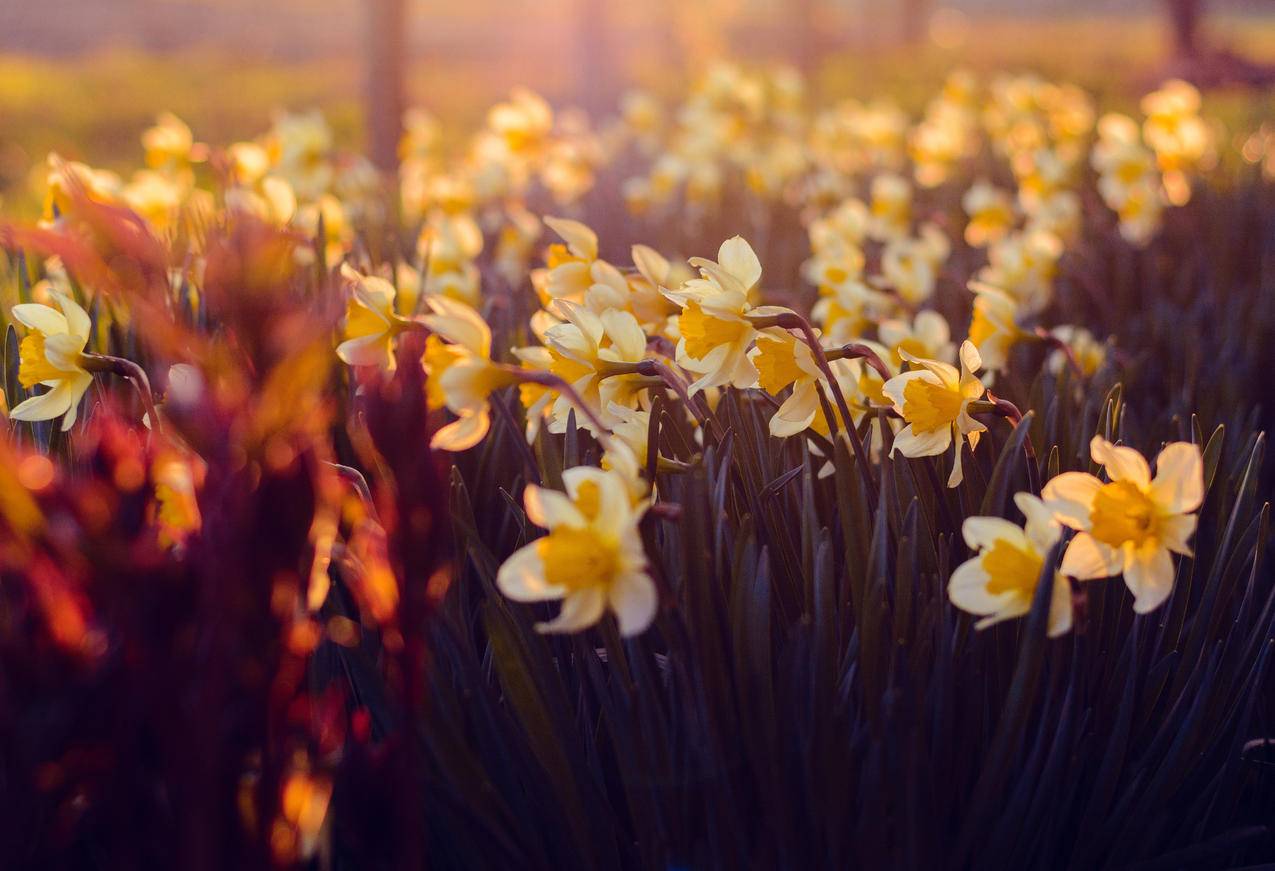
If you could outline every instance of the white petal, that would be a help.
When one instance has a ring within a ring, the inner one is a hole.
[[[461,415],[457,420],[437,430],[431,440],[430,448],[455,452],[468,449],[479,443],[489,430],[489,413],[485,404],[480,410],[472,414]]]
[[[389,368],[393,360],[393,355],[384,334],[371,334],[344,341],[337,346],[336,353],[341,360],[350,366],[375,366]]]
[[[587,226],[580,222],[574,220],[549,216],[544,216],[544,223],[557,233],[566,243],[568,247],[575,256],[590,260],[596,258],[598,251],[598,242],[596,234]]]
[[[548,584],[545,579],[543,563],[538,552],[538,541],[529,544],[517,550],[503,563],[498,571],[496,582],[502,594],[515,601],[530,602],[558,599],[564,595],[565,589]]]
[[[1136,450],[1129,447],[1115,445],[1096,435],[1091,442],[1091,455],[1094,461],[1103,465],[1112,481],[1126,480],[1142,488],[1148,487],[1150,480],[1150,470],[1145,458]]]
[[[439,295],[430,295],[426,301],[435,313],[421,318],[429,328],[450,342],[460,344],[475,354],[486,357],[489,353],[491,341],[490,329],[481,316],[472,307],[451,298]]]
[[[971,549],[982,550],[992,548],[997,540],[1004,540],[1021,549],[1029,545],[1022,528],[1011,522],[1000,517],[967,517],[962,525],[962,534],[967,545]]]
[[[1164,547],[1171,551],[1188,556],[1192,556],[1192,551],[1189,545],[1189,540],[1196,530],[1198,519],[1195,514],[1180,514],[1161,517],[1159,529],[1160,539]]]
[[[1120,573],[1123,563],[1121,552],[1099,541],[1087,532],[1080,532],[1069,543],[1063,557],[1060,568],[1063,573],[1079,580],[1087,580],[1110,577]]]
[[[982,565],[982,558],[977,556],[959,565],[949,580],[948,589],[949,598],[956,607],[973,614],[980,615],[993,614],[1006,605],[1013,596],[1007,593],[993,595],[987,591],[988,575]]]
[[[618,620],[621,636],[632,636],[645,631],[653,620],[658,607],[658,597],[655,585],[649,576],[643,572],[626,572],[616,579],[609,592],[609,603]]]
[[[524,492],[524,505],[529,520],[536,525],[548,529],[552,529],[562,525],[578,528],[584,527],[586,522],[583,516],[567,496],[560,492],[528,484]]]
[[[552,621],[536,624],[536,630],[545,633],[561,633],[581,631],[597,623],[603,614],[606,606],[606,595],[601,588],[591,587],[569,593],[565,596],[559,615]]]
[[[36,303],[25,303],[14,305],[11,309],[12,317],[28,328],[36,330],[48,336],[69,332],[67,319],[63,314],[48,306]]]
[[[910,423],[897,433],[894,440],[891,453],[898,451],[909,457],[916,457],[933,456],[941,454],[952,445],[951,427],[946,427],[919,435],[915,434]]]
[[[745,289],[753,287],[759,281],[762,271],[762,267],[756,254],[746,240],[739,236],[724,241],[718,250],[718,264],[739,281]]]
[[[30,397],[11,409],[9,417],[14,420],[35,422],[54,419],[68,412],[78,400],[83,391],[77,392],[72,378],[61,382],[43,394]]]
[[[1073,609],[1072,594],[1070,584],[1066,577],[1060,573],[1055,575],[1048,619],[1048,625],[1047,636],[1052,637],[1057,637],[1067,632],[1072,628],[1073,620]]]
[[[1087,473],[1079,472],[1065,472],[1048,481],[1042,491],[1042,496],[1046,504],[1061,523],[1076,529],[1088,528],[1094,498],[1103,485],[1099,479]]]
[[[45,359],[56,368],[64,371],[71,372],[80,370],[80,355],[84,347],[84,339],[70,333],[63,333],[46,337],[44,344]]]
[[[1023,514],[1025,519],[1024,530],[1028,537],[1039,552],[1044,553],[1057,542],[1062,530],[1051,509],[1039,498],[1030,493],[1021,492],[1014,495],[1015,504]]]
[[[647,246],[638,244],[632,247],[631,251],[633,262],[641,275],[654,285],[659,286],[667,281],[670,269],[670,262],[658,252]]]
[[[68,332],[83,342],[87,342],[91,328],[91,319],[85,310],[70,296],[60,293],[55,293],[54,296],[66,317]]]
[[[1125,567],[1124,576],[1126,584],[1135,597],[1134,610],[1141,615],[1158,608],[1168,597],[1172,591],[1174,579],[1174,565],[1168,550],[1158,547],[1154,551],[1138,553]]]
[[[602,313],[601,320],[607,335],[611,340],[613,349],[619,353],[620,359],[630,362],[637,362],[645,358],[647,337],[634,316],[627,311],[611,309]]]
[[[1176,514],[1184,514],[1195,510],[1203,501],[1204,491],[1202,454],[1198,446],[1185,442],[1175,442],[1165,447],[1158,456],[1156,462],[1156,474],[1151,486],[1151,496],[1160,508]]]

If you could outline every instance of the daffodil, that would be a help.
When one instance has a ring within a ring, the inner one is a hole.
[[[643,632],[654,618],[658,604],[657,591],[648,571],[638,524],[649,505],[645,499],[634,502],[621,472],[579,466],[562,473],[566,494],[530,485],[525,490],[524,503],[528,519],[549,533],[514,552],[499,569],[496,583],[504,595],[519,602],[562,600],[562,608],[556,619],[536,626],[541,632],[577,632],[596,624],[609,609],[616,616],[621,634],[628,637]]]
[[[996,287],[974,281],[969,285],[975,294],[972,317],[968,337],[977,349],[984,364],[990,372],[1002,372],[1008,367],[1010,350],[1026,335],[1018,324],[1019,310],[1018,303],[1013,297]]]
[[[1053,338],[1067,347],[1080,375],[1089,379],[1100,370],[1106,361],[1107,347],[1105,343],[1098,341],[1088,329],[1069,325],[1061,325],[1050,331]],[[1050,355],[1047,361],[1047,365],[1051,374],[1058,374],[1067,363],[1067,354],[1060,348],[1056,348]]]
[[[431,441],[431,448],[453,451],[467,450],[482,440],[490,426],[489,398],[491,393],[516,381],[516,373],[490,360],[491,332],[483,318],[469,306],[444,296],[432,296],[426,299],[433,313],[421,318],[434,334],[428,337],[422,363],[428,376],[427,401],[431,408],[446,407],[459,418],[436,431]]]
[[[815,424],[817,418],[822,420],[822,432],[826,435],[828,430],[817,391],[821,373],[815,362],[811,348],[789,330],[778,328],[767,328],[757,335],[755,347],[749,355],[758,373],[758,386],[776,397],[789,386],[793,390],[770,419],[769,428],[772,435],[783,438],[801,433]]]
[[[610,307],[627,307],[628,286],[623,276],[616,267],[598,257],[598,238],[592,229],[577,221],[562,218],[546,217],[543,222],[562,238],[565,244],[555,244],[549,247],[545,269],[533,272],[532,279],[545,305],[556,299],[589,305],[595,312]]]
[[[1061,523],[1079,531],[1069,544],[1060,569],[1080,581],[1122,574],[1135,599],[1134,610],[1145,614],[1161,605],[1171,592],[1174,578],[1173,553],[1191,556],[1188,543],[1198,524],[1194,513],[1204,499],[1203,462],[1199,446],[1183,442],[1170,443],[1158,454],[1154,479],[1145,458],[1133,448],[1115,445],[1096,435],[1090,443],[1092,460],[1106,468],[1108,483],[1084,472],[1066,472],[1047,482],[1042,495]]]
[[[1013,204],[1008,194],[985,181],[980,181],[967,190],[962,199],[962,206],[969,219],[964,234],[966,242],[974,247],[982,247],[1001,238],[1009,232],[1014,222]]]
[[[871,190],[869,234],[874,238],[882,241],[901,237],[907,234],[910,225],[913,193],[910,183],[904,177],[894,174],[882,174],[873,179]]]
[[[747,355],[756,331],[748,316],[776,314],[784,310],[774,307],[753,308],[748,301],[749,292],[760,279],[761,265],[751,246],[738,235],[721,244],[716,262],[694,257],[689,263],[700,270],[701,277],[689,280],[676,291],[666,291],[666,296],[683,307],[678,320],[679,338],[676,361],[684,368],[701,376],[689,387],[692,393],[708,388],[729,385],[741,388],[751,387],[757,382],[757,372]]]
[[[87,313],[71,297],[55,292],[53,296],[60,310],[39,303],[25,303],[12,306],[11,315],[30,331],[20,344],[19,351],[20,362],[18,376],[20,384],[29,390],[37,385],[48,387],[46,392],[28,398],[10,410],[9,418],[22,421],[43,421],[63,417],[61,429],[67,432],[76,422],[79,402],[92,383],[94,377],[85,367],[84,351],[89,338],[91,322]]]
[[[954,570],[948,585],[949,598],[958,608],[983,617],[975,625],[978,630],[1002,621],[1025,615],[1029,611],[1050,550],[1060,538],[1062,530],[1047,505],[1030,493],[1017,493],[1013,500],[1027,521],[1022,527],[1002,518],[970,517],[963,522],[962,531],[967,546],[978,553]],[[1073,613],[1070,585],[1062,572],[1055,571],[1048,615],[1048,635],[1052,638],[1065,633],[1072,627]]]
[[[907,352],[915,358],[932,359],[949,363],[955,358],[955,347],[951,341],[950,328],[945,318],[938,311],[924,310],[917,313],[911,322],[901,319],[892,319],[881,322],[878,326],[878,335],[883,345],[890,349],[893,357],[892,364],[900,367],[904,361],[902,353]]]
[[[376,366],[386,371],[393,371],[396,364],[393,345],[395,337],[410,325],[395,313],[396,288],[390,282],[377,276],[364,276],[345,263],[341,270],[350,290],[343,334],[344,338],[335,351],[342,361],[352,366]]]
[[[559,300],[555,306],[567,319],[545,330],[544,340],[550,356],[549,371],[571,385],[581,399],[597,412],[603,423],[607,421],[606,409],[612,402],[629,408],[636,405],[638,385],[635,374],[626,371],[612,372],[607,370],[624,369],[643,360],[646,355],[647,337],[630,312],[612,309],[596,315],[585,307]],[[569,414],[574,406],[571,398],[559,394],[548,408],[550,432],[560,433],[565,431]],[[593,425],[585,418],[580,424],[591,429]]]
[[[891,453],[900,452],[909,457],[937,456],[956,445],[954,465],[948,480],[948,487],[956,487],[963,479],[962,462],[963,443],[968,440],[971,450],[975,449],[985,426],[972,418],[968,410],[970,403],[981,398],[986,388],[974,373],[982,366],[979,354],[972,342],[965,341],[960,348],[960,370],[940,361],[914,358],[904,350],[903,358],[918,367],[890,379],[882,390],[907,424],[895,435]]]

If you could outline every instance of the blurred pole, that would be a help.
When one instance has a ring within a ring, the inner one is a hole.
[[[1174,54],[1179,58],[1196,58],[1199,53],[1199,26],[1203,11],[1203,0],[1167,0],[1167,8],[1172,26]]]
[[[794,0],[792,11],[792,48],[795,65],[807,82],[813,84],[814,76],[819,67],[822,41],[817,24],[820,4],[818,0]]]
[[[903,43],[907,45],[916,45],[922,42],[926,33],[930,8],[930,0],[904,0],[900,3],[901,19],[901,35]]]
[[[596,119],[607,110],[616,82],[607,11],[607,0],[576,0],[574,7],[576,22],[575,83],[576,101]]]
[[[366,120],[369,137],[370,155],[373,162],[383,173],[396,174],[398,167],[398,148],[402,130],[402,119],[405,108],[404,86],[406,42],[406,0],[364,0],[367,8],[365,58],[366,68]]]

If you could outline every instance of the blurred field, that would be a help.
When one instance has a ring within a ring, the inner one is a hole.
[[[353,57],[292,60],[238,57],[218,48],[159,53],[120,48],[74,57],[0,56],[0,194],[10,211],[28,209],[25,180],[50,150],[109,169],[126,170],[139,160],[138,134],[162,111],[173,111],[189,122],[200,139],[224,144],[262,132],[277,109],[319,108],[328,116],[342,145],[361,145],[361,68]],[[1167,36],[1159,16],[1044,19],[973,19],[940,15],[931,23],[929,40],[922,46],[884,47],[864,36],[852,21],[833,22],[824,30],[830,50],[815,80],[826,96],[891,96],[910,109],[918,109],[947,71],[960,64],[981,72],[1034,70],[1048,76],[1073,80],[1096,94],[1105,106],[1131,109],[1140,93],[1154,83],[1166,55]],[[518,83],[543,92],[556,103],[570,102],[574,80],[569,27],[547,36],[542,27],[520,47],[492,45],[482,52],[448,50],[425,58],[418,51],[409,74],[409,98],[447,120],[454,131],[480,120],[486,107]],[[744,62],[775,62],[784,59],[770,29],[746,19],[722,34],[708,35],[674,27],[678,44],[663,44],[649,26],[616,21],[617,66],[624,80],[666,93],[710,51],[725,48]],[[1227,46],[1253,59],[1275,61],[1275,16],[1213,16],[1208,20],[1211,44]],[[1209,94],[1208,111],[1235,129],[1250,129],[1275,116],[1275,102],[1270,93],[1229,92]],[[551,51],[554,38],[562,40],[561,50]]]

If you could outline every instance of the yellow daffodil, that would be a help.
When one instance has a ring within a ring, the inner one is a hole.
[[[147,165],[153,169],[169,171],[186,169],[190,163],[202,161],[207,157],[207,147],[195,142],[192,132],[188,125],[172,113],[163,113],[157,120],[157,124],[143,133],[142,140]]]
[[[322,114],[316,111],[303,114],[282,114],[276,120],[270,136],[269,152],[277,172],[287,180],[302,201],[312,202],[329,191],[334,178],[334,170],[331,160],[333,141],[332,132]]]
[[[756,332],[746,315],[775,314],[783,310],[773,307],[752,308],[748,300],[749,292],[760,279],[761,265],[750,245],[738,235],[722,243],[716,262],[694,257],[689,263],[700,270],[701,278],[688,280],[678,291],[666,291],[666,296],[683,307],[678,320],[679,338],[676,361],[684,368],[701,376],[690,387],[692,393],[711,387],[730,385],[740,388],[752,387],[757,381],[757,372],[747,354]]]
[[[433,313],[421,318],[433,333],[427,340],[422,362],[428,377],[427,398],[431,408],[447,407],[458,419],[437,430],[431,441],[431,448],[453,451],[466,450],[481,441],[489,429],[490,413],[488,402],[491,393],[516,381],[516,374],[490,360],[491,332],[483,318],[469,306],[444,296],[430,296],[427,301]]]
[[[1071,356],[1083,377],[1090,378],[1100,370],[1106,361],[1107,347],[1105,343],[1098,341],[1088,329],[1069,325],[1061,325],[1050,331],[1053,336],[1069,348]],[[1058,374],[1067,364],[1066,356],[1061,349],[1056,348],[1050,355],[1047,361],[1047,365],[1051,374]]]
[[[9,418],[21,421],[43,421],[63,417],[61,429],[67,432],[77,420],[79,402],[92,383],[94,376],[84,367],[84,351],[90,335],[91,322],[87,313],[71,297],[55,292],[53,296],[61,311],[39,303],[26,303],[13,306],[11,316],[30,331],[20,344],[19,383],[28,390],[39,384],[50,388],[42,394],[28,398],[9,411]]]
[[[1005,236],[1014,224],[1013,204],[1008,194],[985,181],[980,181],[967,190],[962,199],[962,206],[969,219],[964,234],[966,242],[973,247],[983,247]]]
[[[948,487],[956,487],[963,479],[962,462],[962,444],[967,439],[973,451],[986,427],[968,415],[968,405],[983,395],[985,387],[974,373],[982,366],[979,354],[972,342],[965,341],[960,349],[961,370],[940,361],[914,358],[904,350],[903,358],[918,367],[890,379],[882,390],[907,424],[895,436],[891,453],[900,452],[909,457],[935,456],[956,445],[954,465],[948,480]]]
[[[1170,443],[1158,454],[1154,479],[1145,458],[1133,448],[1113,445],[1097,435],[1091,442],[1091,458],[1105,468],[1109,482],[1083,472],[1065,472],[1046,483],[1042,496],[1061,523],[1079,531],[1069,544],[1060,569],[1080,581],[1122,574],[1135,599],[1134,611],[1145,614],[1160,606],[1171,593],[1174,577],[1173,553],[1192,555],[1188,543],[1198,524],[1194,513],[1204,499],[1203,462],[1199,446],[1183,442]]]
[[[937,311],[925,310],[917,313],[911,322],[900,319],[885,320],[878,325],[878,335],[882,344],[890,349],[894,366],[901,366],[904,361],[902,353],[907,352],[915,358],[931,359],[949,363],[955,358],[955,347],[951,341],[950,328],[945,318]]]
[[[641,362],[646,356],[647,337],[631,313],[612,308],[597,316],[585,307],[559,300],[555,306],[567,319],[545,330],[544,340],[551,359],[548,370],[571,385],[581,399],[597,412],[604,424],[608,424],[606,408],[612,403],[628,407],[637,403],[635,374],[629,373],[608,374],[608,368]],[[568,396],[558,395],[547,410],[550,432],[565,432],[568,417],[574,406]],[[580,420],[580,426],[593,429],[587,417]]]
[[[395,337],[410,324],[395,314],[396,289],[390,282],[377,276],[364,276],[345,263],[341,270],[351,293],[347,304],[343,340],[335,351],[342,361],[352,366],[376,366],[386,371],[393,371],[396,364],[393,345]]]
[[[758,374],[758,386],[775,396],[790,386],[793,390],[770,419],[769,428],[772,435],[783,438],[798,434],[815,424],[817,418],[821,420],[823,435],[828,432],[817,390],[821,374],[816,364],[810,347],[789,330],[778,328],[768,328],[758,333],[754,349],[749,354]]]
[[[577,632],[596,624],[608,609],[615,614],[622,636],[638,635],[651,624],[658,606],[657,590],[647,571],[647,564],[638,525],[649,504],[645,499],[634,502],[621,472],[579,466],[562,473],[566,494],[528,485],[523,499],[529,521],[548,530],[548,534],[512,553],[497,573],[497,585],[504,595],[518,602],[563,600],[558,618],[535,627],[541,632]]]
[[[873,179],[871,189],[869,234],[876,239],[884,241],[906,235],[910,227],[913,191],[910,183],[901,176],[893,174],[882,174]]]
[[[1008,294],[995,287],[975,281],[969,285],[975,294],[971,324],[969,330],[969,340],[975,345],[986,368],[991,372],[1002,372],[1008,367],[1010,350],[1023,338],[1024,332],[1018,325],[1019,309],[1017,301]]]
[[[963,522],[962,533],[968,547],[978,552],[954,571],[948,585],[949,599],[960,609],[983,617],[975,625],[978,630],[1002,621],[1025,615],[1029,612],[1049,551],[1060,538],[1062,530],[1049,509],[1040,499],[1029,493],[1017,493],[1013,499],[1026,520],[1023,528],[1002,518],[970,517]],[[1055,572],[1048,616],[1048,635],[1052,638],[1065,633],[1072,627],[1073,613],[1070,585],[1061,572]]]

